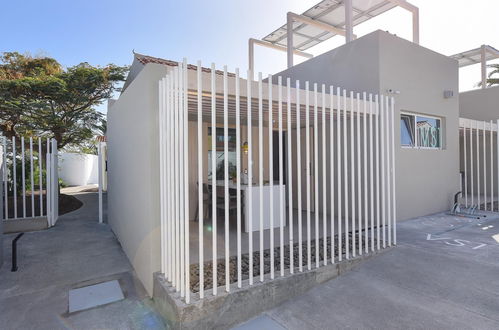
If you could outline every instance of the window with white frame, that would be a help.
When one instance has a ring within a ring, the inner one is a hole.
[[[431,117],[424,115],[401,113],[401,144],[403,147],[414,148],[437,149],[442,149],[442,138],[441,119],[436,117]]]

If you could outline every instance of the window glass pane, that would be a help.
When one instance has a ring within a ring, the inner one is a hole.
[[[211,127],[208,127],[208,139],[207,143],[208,147],[208,180],[212,180],[212,158],[214,154],[216,158],[216,180],[224,180],[224,161],[225,157],[224,146],[224,129],[219,126],[216,130],[216,149],[214,153],[211,149],[211,137],[212,139]],[[228,156],[229,168],[228,172],[230,177],[235,171],[236,167],[236,129],[230,128],[228,130]]]
[[[414,146],[414,116],[402,114],[401,117],[401,121],[400,125],[401,129],[401,145],[404,146]]]
[[[417,146],[427,148],[441,148],[441,132],[440,119],[430,118],[421,116],[417,116],[416,121],[418,136]]]

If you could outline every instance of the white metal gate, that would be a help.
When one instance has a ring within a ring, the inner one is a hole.
[[[461,170],[462,202],[466,207],[475,208],[478,210],[499,212],[498,196],[499,182],[499,165],[498,161],[499,147],[499,138],[498,134],[499,120],[495,121],[479,121],[468,119],[460,118],[460,166]]]
[[[8,139],[3,136],[3,176],[4,220],[16,220],[40,217],[46,217],[49,228],[55,224],[58,218],[59,191],[58,172],[58,160],[57,141],[53,139],[46,139],[30,137],[26,137]]]

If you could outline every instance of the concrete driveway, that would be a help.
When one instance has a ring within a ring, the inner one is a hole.
[[[304,295],[267,312],[239,327],[239,329],[388,329],[499,329],[499,215],[490,213],[486,220],[475,220],[439,214],[406,221],[398,224],[398,246],[387,253],[369,261],[341,277],[313,289]]]

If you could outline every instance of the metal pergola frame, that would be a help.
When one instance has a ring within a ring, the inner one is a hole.
[[[353,27],[361,23],[382,13],[398,6],[412,12],[413,34],[413,42],[419,44],[419,9],[405,0],[385,0],[378,3],[365,10],[361,10],[355,4],[355,0],[323,0],[311,8],[300,15],[292,12],[288,12],[286,24],[282,26],[262,39],[258,40],[251,38],[249,41],[249,71],[254,72],[254,45],[257,44],[262,46],[287,52],[287,68],[293,67],[293,55],[297,54],[308,58],[312,56],[304,51],[336,35],[343,35],[347,43],[357,38],[353,32]],[[344,8],[344,20],[336,24],[331,24],[320,18],[335,10],[342,7]],[[298,31],[310,25],[323,31],[323,32],[314,36],[304,34]],[[306,40],[297,45],[293,44],[295,35]],[[293,27],[294,22],[302,23],[299,26]],[[286,38],[286,45],[282,42]],[[287,33],[287,31],[293,31],[293,33]],[[315,12],[312,16],[311,12]]]
[[[499,58],[499,51],[493,47],[488,45],[482,45],[481,47],[466,51],[450,56],[451,58],[456,59],[459,63],[459,68],[464,67],[476,64],[481,64],[481,88],[483,89],[487,88],[487,62],[491,60]]]

